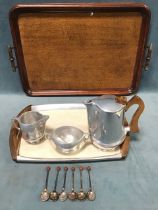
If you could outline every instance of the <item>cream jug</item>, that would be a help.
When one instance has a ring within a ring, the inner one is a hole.
[[[85,104],[87,108],[88,117],[89,131],[91,140],[94,145],[101,149],[111,149],[116,147],[121,144],[124,140],[126,136],[129,131],[136,132],[138,131],[138,120],[140,116],[144,109],[144,104],[142,100],[137,96],[135,96],[127,102],[127,101],[126,97],[117,97],[113,95],[103,95],[105,96],[98,97],[88,101]],[[128,126],[126,125],[125,127],[125,113],[128,109],[129,107],[133,105],[133,104],[137,104],[139,105],[137,109],[132,118],[131,123],[130,122]]]
[[[14,123],[16,128],[20,131],[21,131],[22,135],[22,136],[26,142],[33,144],[36,144],[41,142],[42,141],[43,141],[45,133],[45,126],[47,119],[48,121],[49,116],[40,114],[41,113],[33,111],[29,111],[24,113],[21,115],[22,116],[16,117],[12,119]],[[19,125],[19,127],[18,127],[15,122],[17,121]]]

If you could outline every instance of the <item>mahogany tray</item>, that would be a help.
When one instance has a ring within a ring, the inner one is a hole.
[[[16,68],[16,61],[24,91],[30,96],[59,95],[100,95],[105,94],[124,95],[128,95],[136,92],[139,86],[143,67],[147,65],[150,57],[146,57],[147,43],[147,38],[150,22],[150,11],[148,7],[141,3],[75,3],[67,4],[64,3],[60,4],[33,4],[17,5],[10,10],[9,17],[14,46],[9,50],[10,60],[13,67]],[[16,60],[13,54],[13,48],[15,50]]]

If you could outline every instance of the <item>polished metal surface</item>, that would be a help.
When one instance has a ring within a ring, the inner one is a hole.
[[[87,199],[91,201],[94,201],[96,199],[96,195],[94,191],[90,190],[87,192]]]
[[[79,193],[78,191],[78,200],[82,201],[86,199],[86,193],[81,190],[80,191]]]
[[[69,200],[74,201],[76,200],[78,196],[77,193],[76,191],[75,193],[75,167],[73,167],[71,168],[72,176],[72,187],[71,192],[68,193],[68,196]]]
[[[16,70],[18,67],[16,62],[15,53],[15,47],[11,46],[8,46],[8,53],[10,62],[13,72],[16,72]]]
[[[63,157],[61,151],[61,157],[55,156],[51,158],[49,157],[35,158],[37,157],[24,156],[18,155],[17,157],[17,161],[20,162],[44,162],[42,163],[49,162],[61,162],[61,163],[66,161],[67,162],[90,161],[109,160],[117,160],[122,159],[122,154],[123,153],[119,152],[116,154],[112,154],[107,156],[107,154],[104,155],[101,150],[105,150],[108,148],[101,147],[101,149],[97,150],[97,157],[96,155],[92,153],[88,153],[88,156],[79,156],[77,157],[72,155],[68,156],[66,155]],[[31,106],[31,110],[34,111],[38,112],[53,111],[57,110],[59,111],[79,110],[83,111],[87,110],[85,105],[82,103],[67,103],[59,104],[55,103],[57,104],[49,104],[37,105]],[[57,149],[53,147],[52,146],[53,150],[52,152],[56,150]],[[116,150],[117,152],[117,148],[112,148],[112,150]],[[77,148],[73,148],[77,151],[79,150]],[[81,151],[81,155],[82,153],[82,149],[78,151]],[[65,151],[64,154],[66,154],[67,153]],[[88,133],[88,129],[86,132]],[[98,145],[97,143],[97,147],[98,149]],[[86,126],[88,125],[86,124],[85,124]],[[86,141],[87,143],[87,138]]]
[[[57,201],[59,198],[59,193],[57,191],[54,191],[50,192],[49,198],[53,201]]]
[[[103,151],[105,150],[106,151],[115,151],[113,150],[117,149],[118,146],[122,144],[125,139],[127,134],[130,130],[131,129],[127,126],[128,127],[124,127],[124,129],[122,137],[119,139],[118,139],[112,143],[108,144],[110,143],[104,143],[99,139],[95,138],[95,136],[93,136],[93,145],[99,149]]]
[[[90,175],[91,167],[89,166],[87,167],[89,182],[89,191],[87,193],[87,199],[91,201],[95,200],[96,199],[96,195],[93,189],[92,188],[91,176]]]
[[[152,58],[152,55],[153,47],[151,42],[146,48],[146,52],[147,50],[146,54],[144,68],[147,72],[148,71],[150,67],[150,63]]]
[[[78,151],[85,145],[86,141],[88,138],[88,134],[86,134],[82,131],[76,127],[70,126],[63,126],[58,128],[53,131],[52,136],[52,140],[55,144],[56,145],[56,149],[60,152],[65,153],[69,153]]]
[[[66,191],[65,190],[66,183],[66,179],[68,168],[69,167],[64,167],[64,180],[63,184],[62,191],[59,196],[59,200],[62,201],[66,201],[68,196]]]
[[[82,201],[86,199],[87,194],[83,191],[83,180],[82,175],[83,167],[81,167],[79,168],[80,172],[80,190],[77,194],[78,196],[78,200]]]
[[[47,115],[43,115],[38,112],[34,111],[30,111],[23,113],[21,116],[17,117],[16,117],[12,119],[14,123],[17,121],[20,127],[18,127],[16,126],[19,131],[21,131],[22,135],[22,136],[26,142],[33,144],[35,144],[39,143],[44,140],[45,130],[45,126],[47,119],[48,121],[49,116]]]
[[[68,193],[68,196],[69,200],[74,201],[76,200],[78,196],[76,192],[74,191],[72,191]]]
[[[45,183],[45,188],[41,193],[40,198],[42,202],[43,200],[43,202],[48,200],[49,198],[49,193],[47,187],[48,187],[48,183],[49,173],[51,169],[52,168],[48,167],[46,168],[47,172]]]
[[[59,200],[63,202],[64,201],[66,201],[68,196],[67,194],[68,193],[64,191],[60,193],[62,194],[59,195]]]
[[[57,171],[56,176],[55,183],[54,184],[54,188],[52,192],[50,192],[50,194],[49,198],[53,201],[57,201],[59,198],[59,193],[57,191],[57,185],[58,181],[59,173],[61,169],[61,167],[57,167],[56,170]]]
[[[112,148],[117,146],[121,144],[124,140],[129,129],[124,128],[124,121],[125,105],[118,103],[115,96],[107,95],[108,96],[104,96],[98,97],[87,102],[85,102],[85,104],[87,108],[88,116],[89,130],[91,139],[95,146],[102,149]]]
[[[41,201],[43,201],[44,202],[49,200],[49,193],[47,189],[44,189],[41,193],[40,197]]]
[[[104,95],[100,96],[88,101],[87,103],[86,101],[86,104],[91,103],[89,104],[93,104],[93,105],[98,107],[105,112],[112,113],[121,111],[125,106],[126,105],[121,104],[116,102],[116,96],[112,95]]]

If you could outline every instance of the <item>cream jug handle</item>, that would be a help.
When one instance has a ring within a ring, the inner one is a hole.
[[[130,131],[134,133],[138,132],[139,131],[138,122],[139,118],[143,111],[145,106],[143,101],[140,97],[136,96],[132,97],[128,102],[127,100],[125,110],[126,112],[132,105],[137,104],[138,106],[138,107],[133,116],[129,125],[130,127]]]

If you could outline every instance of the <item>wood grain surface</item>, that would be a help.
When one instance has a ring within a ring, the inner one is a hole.
[[[19,132],[14,124],[12,124],[12,126],[10,130],[9,141],[10,151],[12,159],[15,160],[17,159],[17,156],[19,152],[19,148],[21,139],[21,132]],[[16,116],[19,116],[27,111],[30,111],[31,109],[31,105],[30,105],[26,107]]]
[[[12,32],[16,49],[20,73],[25,91],[31,95],[85,94],[104,94],[108,93],[117,94],[122,94],[126,95],[131,93],[137,89],[140,81],[144,53],[149,21],[149,12],[144,5],[130,4],[125,5],[119,4],[92,4],[88,5],[80,4],[74,5],[47,5],[39,7],[39,5],[29,6],[18,6],[10,13],[10,17]]]

